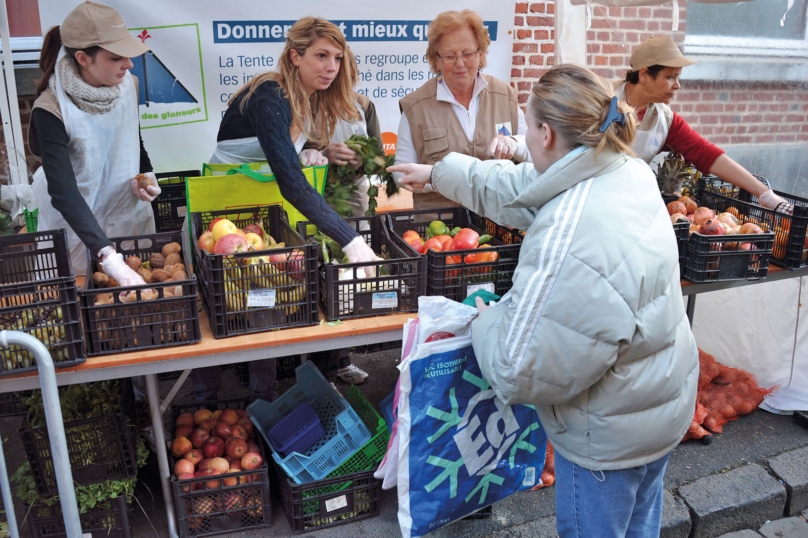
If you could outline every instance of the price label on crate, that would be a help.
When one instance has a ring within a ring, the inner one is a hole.
[[[247,307],[274,307],[276,302],[276,289],[271,289],[262,288],[249,291],[247,297]]]
[[[398,293],[395,291],[390,291],[388,292],[376,292],[372,294],[372,308],[375,309],[398,308]]]
[[[346,495],[341,495],[341,496],[331,499],[325,501],[326,511],[329,512],[342,508],[346,507],[348,504]]]
[[[467,296],[471,295],[477,291],[482,290],[488,291],[493,294],[495,293],[495,284],[492,282],[487,282],[489,283],[469,285],[467,287]]]
[[[187,206],[180,206],[182,207],[177,207],[177,215],[179,218],[183,218],[186,216],[187,212]]]

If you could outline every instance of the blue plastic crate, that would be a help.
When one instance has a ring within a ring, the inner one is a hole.
[[[272,427],[267,434],[283,457],[293,452],[303,453],[326,435],[318,416],[308,402],[303,402],[293,411]]]
[[[310,362],[306,362],[295,370],[297,383],[273,403],[258,399],[246,408],[248,415],[273,452],[272,457],[295,483],[301,484],[324,478],[366,444],[371,439],[371,432],[344,398],[340,397],[314,365]],[[325,432],[325,436],[302,454],[293,453],[281,458],[278,449],[268,437],[267,431],[292,412],[303,402],[308,402],[319,417]]]

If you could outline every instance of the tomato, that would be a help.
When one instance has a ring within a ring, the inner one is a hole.
[[[440,241],[435,236],[424,243],[423,247],[425,251],[431,248],[439,252],[443,250],[443,247]]]
[[[451,246],[452,250],[458,250],[473,249],[478,246],[479,237],[478,233],[468,228],[462,228],[454,237]]]
[[[404,240],[408,242],[409,237],[415,237],[420,239],[420,235],[415,231],[411,230],[407,230],[403,235]]]
[[[411,237],[407,241],[419,254],[423,254],[426,250],[425,251],[424,245],[420,237]]]

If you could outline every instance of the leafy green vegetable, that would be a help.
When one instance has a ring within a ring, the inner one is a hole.
[[[376,175],[385,182],[385,189],[388,197],[395,195],[399,192],[399,188],[386,168],[393,165],[395,154],[385,155],[379,148],[379,144],[376,138],[359,135],[354,135],[344,142],[351,149],[359,154],[363,163],[362,172],[369,177]],[[334,168],[334,174],[330,174],[325,187],[325,197],[328,204],[341,216],[349,217],[353,216],[348,201],[357,190],[355,183],[358,176],[357,172],[349,164]],[[370,185],[367,192],[369,199],[369,207],[365,215],[370,216],[376,215],[378,187],[374,185]]]
[[[118,380],[109,380],[94,383],[78,384],[58,388],[62,414],[64,422],[74,421],[113,413],[119,410],[122,388]],[[44,408],[40,390],[35,390],[29,398],[23,399],[23,403],[29,408],[29,424],[31,428],[46,427]]]

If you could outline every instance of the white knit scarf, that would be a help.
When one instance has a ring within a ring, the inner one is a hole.
[[[121,94],[121,85],[96,87],[90,85],[81,78],[75,61],[65,54],[57,63],[57,67],[62,88],[72,101],[80,110],[93,115],[105,114],[114,108]],[[54,75],[50,75],[49,86],[56,96]]]

